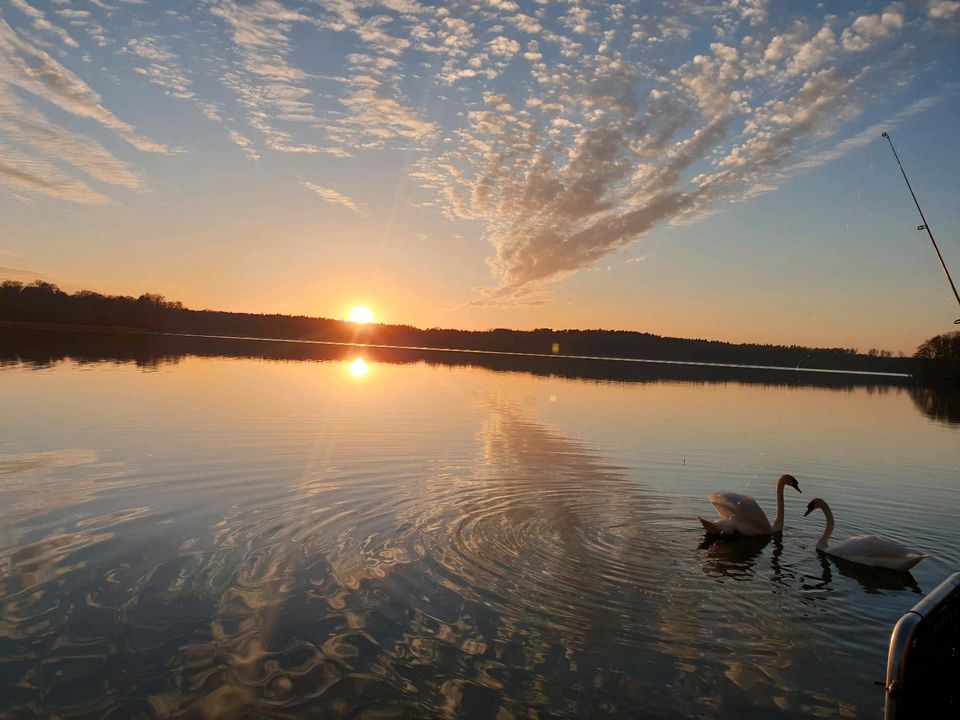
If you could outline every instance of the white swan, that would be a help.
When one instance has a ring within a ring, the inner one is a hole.
[[[886,538],[870,535],[855,536],[832,545],[828,545],[834,526],[833,514],[825,501],[815,497],[808,505],[804,517],[818,508],[824,512],[827,520],[826,529],[815,547],[829,555],[862,565],[906,571],[928,556],[911,552],[907,548],[892,540]]]
[[[792,475],[784,474],[777,481],[777,513],[772,526],[763,511],[751,496],[728,492],[714,493],[707,497],[716,510],[719,516],[718,520],[710,521],[698,516],[708,535],[732,536],[736,535],[757,536],[779,534],[783,531],[784,510],[783,491],[785,486],[789,485],[800,492],[797,481]]]

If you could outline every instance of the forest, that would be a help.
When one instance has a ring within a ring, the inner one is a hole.
[[[405,325],[359,324],[326,318],[189,309],[158,294],[144,293],[137,297],[105,295],[85,289],[69,294],[50,282],[38,281],[27,284],[8,280],[0,284],[0,322],[102,327],[135,331],[284,339],[465,350],[721,363],[882,372],[912,372],[916,360],[873,349],[863,354],[852,348],[815,348],[797,345],[738,344],[714,340],[673,338],[643,332],[595,329],[539,329],[527,331],[500,328],[481,331],[433,328],[423,329]]]

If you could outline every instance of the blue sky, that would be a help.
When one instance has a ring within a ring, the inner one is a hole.
[[[927,336],[948,330],[958,311],[929,248],[881,131],[891,131],[949,262],[960,272],[958,169],[960,165],[960,1],[829,4],[753,1],[654,3],[483,1],[433,4],[414,0],[222,0],[148,3],[138,0],[9,0],[0,7],[0,274],[18,279],[40,278],[112,292],[159,291],[193,306],[342,316],[352,303],[367,302],[383,321],[459,327],[610,327],[710,338],[887,348],[909,352]]]

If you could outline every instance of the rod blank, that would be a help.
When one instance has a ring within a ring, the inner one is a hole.
[[[882,137],[887,139],[907,186],[913,200],[923,223],[917,227],[917,230],[926,230],[937,256],[940,265],[947,279],[959,306],[960,304],[960,295],[947,267],[928,223],[925,217],[893,144],[891,138],[887,132],[883,132]],[[956,319],[953,324],[960,324],[960,319]]]

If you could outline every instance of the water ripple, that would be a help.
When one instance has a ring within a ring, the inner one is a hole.
[[[157,451],[135,453],[138,466],[91,451],[10,456],[0,462],[5,484],[0,509],[0,714],[8,716],[207,718],[268,717],[382,718],[675,717],[866,715],[877,709],[869,682],[883,670],[863,659],[880,655],[885,637],[869,638],[862,628],[886,628],[921,590],[911,576],[878,573],[818,556],[813,549],[818,527],[800,524],[794,504],[784,538],[704,544],[694,520],[707,492],[657,488],[658,477],[704,476],[708,462],[673,463],[680,455],[656,447],[626,463],[538,420],[524,403],[492,393],[470,400],[470,434],[453,448],[434,448],[433,427],[385,422],[371,444],[359,419],[338,426],[336,414],[287,419],[282,411],[253,426],[244,443],[225,429],[212,429],[198,442],[199,422],[163,436]],[[850,486],[835,488],[837,519],[852,533],[897,510],[890,495],[862,498],[854,475]],[[951,497],[949,487],[928,475],[924,502],[900,525],[915,541],[935,545],[941,535],[923,524]],[[826,462],[800,482],[826,485]]]

